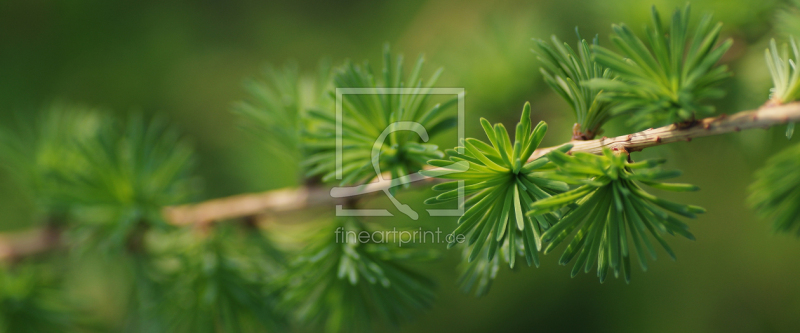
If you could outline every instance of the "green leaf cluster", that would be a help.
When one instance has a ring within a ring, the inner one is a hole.
[[[219,226],[208,235],[199,235],[194,230],[157,233],[150,241],[157,244],[151,247],[150,272],[155,276],[163,292],[158,298],[157,315],[163,316],[164,326],[168,332],[254,332],[285,330],[289,327],[284,314],[278,307],[279,291],[276,282],[282,272],[279,263],[270,253],[265,253],[262,245],[265,239],[257,233],[240,234],[233,228]]]
[[[59,199],[70,204],[70,213],[78,233],[97,240],[103,245],[115,248],[125,245],[131,235],[139,231],[143,225],[156,226],[165,226],[161,212],[162,207],[186,202],[193,198],[198,191],[198,184],[193,174],[195,161],[193,149],[185,139],[162,119],[145,120],[143,116],[132,116],[125,122],[112,118],[103,119],[92,136],[76,144],[79,152],[77,159],[80,168],[59,173],[60,191],[56,194]]]
[[[360,65],[348,62],[334,71],[333,80],[335,88],[359,88],[374,89],[367,93],[342,95],[341,137],[342,141],[342,173],[344,177],[339,184],[348,185],[367,182],[378,176],[373,163],[378,163],[380,172],[390,172],[393,178],[398,178],[420,170],[429,159],[440,158],[442,154],[435,145],[425,143],[429,138],[456,125],[456,116],[449,116],[444,112],[457,103],[457,96],[441,104],[430,105],[430,91],[443,70],[437,70],[426,82],[420,78],[424,59],[421,55],[406,77],[404,70],[403,56],[393,57],[387,44],[384,50],[383,66],[379,74],[374,74],[368,61]],[[336,174],[336,119],[335,108],[309,110],[308,115],[312,123],[304,145],[310,154],[303,164],[308,168],[308,176],[321,176],[324,182],[334,181]],[[392,123],[416,123],[400,131],[393,131],[381,142],[377,142]],[[406,94],[383,93],[378,88],[410,88],[413,92]],[[421,125],[423,133],[411,130]],[[377,148],[377,153],[373,155],[373,148]]]
[[[457,102],[456,96],[435,105],[430,91],[442,73],[441,68],[423,81],[424,58],[420,56],[408,72],[402,55],[394,56],[387,45],[384,49],[382,67],[374,73],[369,62],[358,64],[347,62],[333,69],[324,61],[315,80],[304,80],[293,65],[280,70],[268,69],[266,82],[247,82],[251,98],[236,105],[235,112],[242,116],[244,127],[278,150],[297,152],[307,179],[349,185],[369,182],[381,172],[389,172],[393,180],[418,171],[431,159],[444,156],[437,146],[427,143],[430,138],[456,125],[456,117],[447,113]],[[302,326],[312,324],[331,332],[373,328],[381,321],[399,324],[433,301],[432,282],[404,267],[401,262],[427,257],[424,251],[392,248],[381,244],[340,243],[333,237],[336,226],[351,230],[367,230],[366,226],[353,219],[338,219],[321,228],[317,237],[287,266],[281,278],[281,306],[293,314],[294,320]],[[362,88],[366,93],[341,95],[342,180],[337,180],[337,131],[336,96],[338,88]],[[381,88],[407,88],[403,93],[382,90]]]
[[[90,238],[111,248],[120,249],[142,224],[164,226],[160,210],[165,206],[187,202],[198,193],[198,183],[194,176],[194,152],[188,141],[162,119],[145,120],[142,115],[134,115],[123,121],[93,109],[83,107],[56,105],[34,123],[20,125],[16,130],[6,129],[0,131],[0,162],[34,197],[43,219],[66,224],[78,239]]]
[[[604,282],[610,267],[616,277],[622,272],[626,282],[630,281],[630,256],[634,251],[629,247],[632,243],[643,271],[647,268],[646,255],[656,258],[656,253],[650,237],[656,240],[674,260],[675,255],[663,238],[662,234],[679,235],[693,240],[694,236],[688,231],[688,225],[668,213],[672,213],[692,219],[705,210],[696,206],[679,204],[659,198],[645,191],[641,185],[668,191],[695,191],[697,187],[686,184],[666,183],[662,180],[681,175],[676,171],[664,171],[653,169],[664,160],[650,160],[638,162],[629,162],[627,153],[616,154],[605,148],[602,155],[577,152],[569,155],[559,151],[550,152],[547,156],[558,168],[556,172],[564,181],[579,186],[569,191],[532,203],[529,215],[541,214],[564,208],[570,209],[562,218],[542,235],[542,241],[549,243],[543,253],[549,253],[574,233],[559,262],[564,266],[576,257],[572,277],[583,269],[587,273],[596,263],[598,277]]]
[[[616,277],[623,273],[626,282],[630,282],[630,257],[635,250],[642,270],[647,268],[646,256],[656,257],[653,238],[674,258],[674,254],[664,239],[663,234],[678,235],[694,240],[686,224],[671,214],[692,218],[705,211],[700,207],[675,203],[648,193],[642,186],[669,191],[696,191],[698,187],[686,184],[666,183],[665,179],[680,176],[679,171],[663,171],[657,168],[665,160],[630,161],[628,153],[604,149],[602,155],[579,152],[568,154],[573,145],[563,145],[538,158],[531,158],[546,132],[547,126],[543,121],[532,130],[530,104],[526,104],[516,128],[514,145],[502,123],[491,126],[485,118],[480,121],[491,144],[471,138],[464,140],[462,147],[446,150],[450,160],[432,160],[428,163],[437,168],[423,171],[424,175],[453,181],[434,185],[432,189],[441,193],[425,201],[428,205],[454,201],[463,195],[467,198],[463,203],[464,211],[452,235],[466,235],[466,241],[459,285],[464,292],[474,291],[479,296],[486,294],[498,272],[500,260],[504,260],[513,269],[517,255],[524,255],[529,266],[539,264],[538,252],[544,248],[545,255],[554,250],[567,238],[573,237],[559,261],[564,265],[577,257],[572,276],[583,270],[587,272],[597,263],[599,279],[604,282],[610,267]]]
[[[66,303],[60,301],[59,292],[55,288],[53,279],[43,272],[40,266],[27,265],[8,268],[0,266],[0,332],[36,333],[41,332],[63,332],[72,330],[76,328],[75,323],[70,320],[69,312]]]
[[[506,261],[513,269],[518,253],[524,256],[528,265],[539,265],[538,251],[542,248],[540,233],[558,221],[559,213],[528,215],[531,204],[567,190],[567,184],[550,178],[552,169],[547,158],[541,157],[529,162],[530,157],[541,142],[547,130],[547,125],[541,121],[534,129],[530,118],[531,106],[526,102],[520,121],[517,125],[513,145],[507,130],[502,124],[491,125],[485,118],[480,120],[490,144],[471,138],[462,141],[463,147],[446,150],[450,160],[430,160],[429,164],[439,168],[421,172],[427,176],[455,180],[435,185],[433,189],[442,193],[425,201],[429,205],[457,200],[461,196],[469,197],[464,203],[465,213],[458,219],[458,225],[452,235],[467,234],[467,246],[471,249],[468,258],[469,263],[483,257],[487,259],[475,265],[489,270],[499,249],[503,247]],[[448,173],[464,167],[468,167],[465,172]],[[455,246],[455,241],[448,246]]]
[[[624,24],[613,26],[612,42],[619,49],[620,54],[600,46],[594,46],[595,60],[600,64],[612,70],[618,79],[595,79],[588,82],[589,87],[608,92],[605,96],[615,104],[614,114],[630,113],[630,123],[642,128],[659,126],[664,124],[690,122],[701,116],[713,113],[714,109],[703,100],[722,97],[725,93],[717,85],[731,75],[726,65],[716,65],[733,43],[730,39],[718,44],[722,23],[713,24],[711,15],[705,15],[690,36],[690,8],[688,4],[683,10],[675,10],[668,28],[664,26],[654,6],[652,12],[652,25],[647,28],[644,42]]]
[[[152,248],[144,241],[151,226],[166,231],[161,211],[164,206],[182,203],[194,198],[199,188],[194,176],[194,153],[188,141],[162,119],[147,120],[141,115],[131,116],[122,121],[105,112],[80,106],[54,105],[32,124],[25,124],[0,132],[0,150],[3,165],[36,198],[42,220],[65,230],[65,239],[78,250],[76,254],[85,256],[99,248],[101,256],[112,254],[126,254],[114,257],[116,261],[127,263],[135,280],[128,317],[131,326],[143,330],[160,327],[159,315],[149,310],[155,304],[168,304],[158,297],[165,290],[181,290],[177,288],[166,288],[161,284],[164,271],[150,266]],[[9,304],[8,310],[19,308],[19,319],[28,318],[29,328],[13,329],[9,331],[63,331],[66,318],[95,321],[84,314],[73,313],[61,308],[36,310],[29,314],[24,306],[34,307],[41,297],[34,292],[27,303]],[[49,325],[49,315],[58,319],[59,328],[37,328],[36,321]],[[189,267],[181,271],[183,279],[203,269]],[[27,276],[19,278],[20,283],[36,283],[37,277]],[[180,313],[185,304],[174,304],[169,313]],[[230,288],[247,288],[244,283]],[[193,321],[183,320],[187,325]]]
[[[792,57],[790,57],[789,45],[784,43],[779,51],[777,44],[773,38],[770,42],[770,46],[765,52],[766,61],[773,81],[774,86],[771,90],[770,99],[773,104],[781,104],[800,100],[800,70],[798,70],[797,65],[800,60],[800,50],[795,39],[790,36],[791,51]],[[794,123],[789,123],[786,134],[788,138],[792,137],[794,130]]]
[[[799,60],[800,62],[800,49],[795,38],[789,37],[789,44],[784,43],[779,50],[775,39],[771,39],[769,48],[765,52],[765,57],[774,85],[770,92],[770,99],[776,103],[781,104],[790,102],[800,100],[800,71],[796,68]],[[791,45],[791,58],[790,55],[790,49],[789,45]]]
[[[330,61],[323,59],[319,64],[316,76],[309,78],[302,78],[296,63],[288,63],[280,69],[269,65],[264,69],[263,79],[251,79],[245,82],[244,86],[249,95],[248,99],[236,103],[233,109],[234,113],[240,116],[242,128],[264,142],[266,148],[272,153],[284,155],[298,161],[304,158],[303,136],[308,130],[307,117],[308,108],[325,108],[332,107],[333,103],[330,94],[332,88],[331,77],[332,71]]]
[[[98,110],[86,107],[63,104],[54,104],[38,115],[34,121],[19,119],[15,122],[13,128],[6,126],[0,128],[0,165],[36,203],[40,215],[59,215],[70,206],[70,202],[65,202],[58,194],[65,192],[60,175],[77,172],[83,168],[82,153],[79,146],[92,138],[104,120],[100,115]]]
[[[381,243],[362,243],[352,237],[351,231],[358,234],[364,231],[370,233],[375,232],[354,218],[338,218],[335,222],[319,229],[320,231],[292,263],[285,279],[284,305],[295,310],[294,318],[302,323],[311,323],[328,332],[373,330],[381,320],[396,325],[409,319],[418,312],[429,307],[434,299],[433,282],[406,267],[406,263],[424,261],[435,258],[434,253],[421,249],[397,247]],[[335,237],[337,229],[342,232]]]
[[[575,139],[589,140],[599,133],[601,127],[611,116],[611,110],[613,105],[610,101],[600,98],[603,91],[585,84],[594,79],[613,79],[611,71],[595,61],[593,52],[589,43],[578,35],[577,52],[566,43],[561,42],[556,36],[551,36],[552,46],[542,40],[535,40],[537,48],[535,50],[543,66],[540,70],[546,83],[564,99],[570,106],[574,113],[577,128],[572,132]],[[592,40],[592,45],[599,45],[597,36]]]
[[[777,232],[788,233],[793,232],[800,237],[800,145],[796,144],[770,158],[762,169],[756,172],[756,180],[750,187],[751,194],[748,199],[760,217],[773,219],[773,229]]]
[[[464,259],[460,264],[458,268],[460,274],[457,283],[461,292],[467,294],[473,291],[476,297],[480,297],[488,294],[493,282],[497,275],[501,264],[501,256],[507,264],[509,257],[509,252],[507,247],[501,247],[500,251],[500,255],[496,255],[491,258],[488,257],[489,248],[485,247],[480,255],[473,261],[468,260],[471,250],[469,247],[463,247],[462,255]]]

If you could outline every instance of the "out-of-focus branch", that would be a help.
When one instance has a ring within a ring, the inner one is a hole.
[[[24,231],[0,234],[0,261],[14,261],[21,258],[48,251],[61,245],[61,230],[54,227],[40,227]]]
[[[321,186],[281,189],[259,193],[238,195],[194,204],[166,207],[162,210],[165,220],[174,225],[187,225],[199,223],[209,223],[224,220],[254,216],[266,213],[278,214],[327,205],[332,206],[345,203],[348,199],[352,199],[388,189],[394,186],[389,178],[360,186],[354,187],[354,196],[343,197],[335,192],[348,192]],[[411,184],[429,183],[436,179],[419,177],[411,177]]]
[[[612,138],[604,138],[593,140],[567,142],[574,145],[570,152],[585,152],[597,154],[601,153],[603,148],[632,152],[655,146],[682,141],[690,141],[695,138],[722,134],[756,128],[766,128],[791,122],[800,122],[800,103],[763,107],[757,110],[740,112],[730,116],[724,115],[702,119],[686,126],[670,125]],[[313,207],[331,206],[344,203],[347,198],[331,196],[331,189],[326,187],[299,187],[249,194],[245,194],[193,204],[167,207],[163,208],[163,217],[171,224],[181,226],[196,224],[205,224],[219,221],[252,217],[267,213],[285,213]],[[43,228],[13,235],[0,235],[0,260],[13,259],[45,251],[59,245],[60,239],[58,231],[50,228]],[[394,185],[388,180],[362,186],[358,192],[365,195],[387,189]],[[537,158],[562,145],[536,150],[530,159]],[[412,184],[423,184],[432,180],[426,179]]]
[[[223,220],[251,216],[266,212],[276,213],[300,210],[312,206],[326,204],[334,204],[341,201],[331,197],[327,189],[322,187],[301,187],[297,188],[289,188],[250,194],[244,194],[223,198],[210,200],[202,203],[168,207],[163,209],[164,218],[173,225],[188,225],[196,223],[208,223]]]

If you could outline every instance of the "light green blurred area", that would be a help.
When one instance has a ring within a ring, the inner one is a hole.
[[[439,86],[466,88],[467,134],[483,139],[478,122],[479,116],[510,125],[518,118],[524,101],[532,101],[534,121],[545,120],[551,125],[544,146],[568,141],[572,125],[571,110],[542,83],[530,38],[546,39],[552,34],[573,42],[576,25],[584,37],[601,36],[601,43],[607,44],[611,23],[625,22],[639,33],[649,19],[651,3],[666,14],[685,1],[457,1],[371,1],[302,3],[290,1],[51,1],[40,0],[0,2],[0,120],[9,124],[17,113],[30,118],[55,101],[97,106],[123,115],[132,111],[166,116],[192,139],[199,154],[200,172],[209,198],[297,185],[295,165],[270,155],[260,142],[237,129],[237,118],[230,112],[232,103],[247,97],[241,83],[247,78],[259,78],[264,65],[295,61],[310,75],[320,57],[330,57],[336,65],[345,59],[378,61],[384,41],[411,59],[423,52],[429,61],[428,69],[446,67]],[[788,145],[781,128],[731,134],[654,148],[633,155],[633,159],[668,157],[667,167],[685,171],[680,180],[701,186],[701,192],[681,194],[662,193],[665,197],[706,207],[709,212],[689,224],[698,241],[671,239],[678,261],[672,262],[663,251],[646,274],[636,270],[630,285],[614,278],[601,285],[592,273],[569,279],[569,267],[558,266],[555,253],[544,257],[541,268],[502,269],[489,295],[480,299],[459,293],[455,283],[459,252],[447,251],[444,260],[421,267],[439,283],[439,298],[433,309],[402,329],[406,331],[496,331],[733,332],[787,332],[800,326],[800,239],[770,233],[770,221],[758,220],[746,204],[747,188],[764,159]],[[725,84],[729,96],[716,103],[720,112],[729,113],[758,107],[767,99],[770,82],[762,53],[769,39],[782,31],[772,23],[783,2],[769,0],[693,1],[694,20],[708,10],[725,23],[723,34],[736,42],[726,59],[736,76]],[[14,229],[33,223],[33,202],[9,177],[0,177],[0,229]],[[456,219],[411,221],[401,216],[391,223],[452,231]],[[398,198],[418,208],[429,193],[414,190]],[[625,134],[622,124],[609,124],[606,135]],[[112,302],[109,295],[94,295],[95,300]],[[81,288],[92,290],[92,283],[80,282]],[[88,279],[102,279],[88,269]]]

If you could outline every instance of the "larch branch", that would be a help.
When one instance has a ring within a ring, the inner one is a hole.
[[[573,144],[571,152],[584,152],[600,154],[604,148],[632,152],[655,146],[676,142],[689,141],[697,138],[728,133],[757,128],[767,128],[792,122],[800,122],[800,101],[790,104],[766,106],[756,110],[739,112],[733,115],[722,115],[699,120],[687,126],[670,125],[616,137],[582,141],[572,141],[564,144]],[[182,226],[258,216],[267,213],[287,213],[313,207],[331,206],[343,203],[346,198],[338,198],[331,195],[330,188],[319,186],[281,189],[259,193],[245,194],[211,200],[194,204],[165,207],[162,212],[166,221],[173,225]],[[0,234],[0,261],[41,252],[54,247],[61,241],[59,235],[48,229],[36,229],[16,236]],[[364,185],[361,192],[365,194],[381,191],[393,185],[390,180]],[[562,145],[552,147],[537,149],[530,159],[535,159]]]
[[[614,150],[625,150],[629,152],[640,151],[646,148],[675,142],[690,141],[697,138],[728,133],[757,128],[767,129],[773,126],[794,122],[800,122],[800,102],[788,104],[764,107],[757,110],[740,112],[730,116],[723,114],[719,116],[706,118],[695,122],[688,126],[680,128],[674,124],[630,134],[611,138],[604,137],[600,139],[584,141],[574,141],[568,142],[574,146],[569,152],[586,152],[596,154],[601,154],[604,147]],[[530,157],[535,159],[562,145],[539,149]]]
[[[800,122],[800,102],[782,105],[765,107],[756,110],[739,112],[733,115],[723,115],[703,119],[681,129],[674,124],[622,136],[584,141],[572,141],[564,144],[573,144],[572,152],[584,152],[600,154],[603,148],[632,152],[655,146],[676,142],[689,141],[695,138],[722,134],[756,128],[766,128],[791,122]],[[334,205],[343,199],[330,196],[328,188],[302,188],[284,189],[253,194],[248,194],[213,200],[198,204],[168,207],[164,209],[164,215],[167,220],[176,225],[185,225],[195,223],[205,223],[228,219],[257,215],[266,212],[285,212],[317,205]],[[390,186],[390,182],[385,181],[368,185],[364,192],[372,192]],[[552,147],[537,149],[530,159],[537,158],[562,145]]]

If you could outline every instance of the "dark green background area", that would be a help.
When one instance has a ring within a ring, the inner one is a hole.
[[[232,103],[247,97],[241,83],[247,78],[259,78],[264,64],[280,65],[295,60],[310,75],[321,57],[330,57],[336,65],[346,59],[379,61],[382,43],[389,42],[394,50],[404,52],[408,61],[423,52],[428,60],[427,72],[441,65],[446,69],[438,87],[465,87],[468,135],[484,139],[477,126],[479,116],[510,125],[518,119],[524,101],[532,102],[534,121],[544,120],[551,124],[545,146],[569,140],[572,118],[566,104],[542,84],[531,38],[548,38],[552,34],[573,42],[575,25],[586,38],[598,34],[606,45],[611,24],[625,21],[638,33],[649,19],[651,2],[627,1],[397,1],[308,2],[286,1],[0,1],[0,121],[10,122],[17,113],[31,118],[54,102],[83,104],[121,114],[136,112],[167,117],[195,142],[207,198],[273,189],[297,184],[294,163],[272,157],[262,144],[237,128],[237,118],[230,112]],[[408,331],[498,331],[506,329],[533,331],[565,330],[631,332],[795,332],[800,323],[800,239],[770,233],[770,221],[758,220],[746,204],[747,188],[764,159],[789,144],[782,135],[783,127],[724,135],[655,148],[632,155],[636,159],[668,157],[667,167],[685,171],[680,180],[701,186],[702,191],[685,194],[659,193],[678,202],[698,204],[709,212],[690,224],[697,241],[670,239],[679,261],[673,263],[663,251],[645,274],[635,270],[631,285],[615,279],[599,284],[593,273],[569,279],[570,267],[557,266],[557,255],[544,256],[541,268],[502,269],[489,295],[480,299],[458,292],[455,282],[459,252],[447,251],[443,260],[422,267],[439,283],[439,298],[433,309],[402,329]],[[692,1],[695,22],[702,12],[712,11],[725,24],[723,35],[736,41],[725,60],[736,74],[726,85],[728,96],[716,103],[720,112],[730,113],[758,107],[767,99],[770,81],[762,53],[769,39],[783,32],[773,18],[784,3],[770,0],[718,1]],[[13,229],[32,223],[32,199],[19,195],[20,189],[7,177],[0,177],[0,229]],[[455,219],[409,221],[400,214],[393,220],[375,220],[379,223],[452,230]],[[425,191],[411,191],[398,198],[419,208]],[[653,1],[664,14],[685,1]],[[608,125],[608,136],[626,133],[623,124]]]

